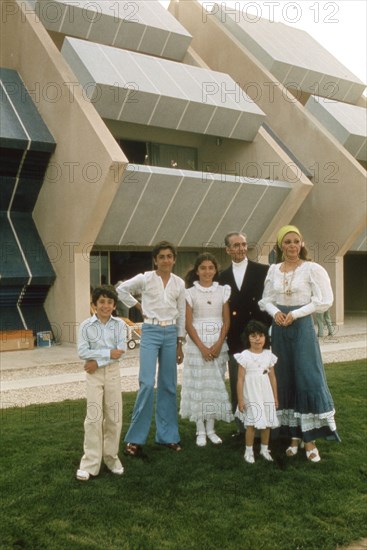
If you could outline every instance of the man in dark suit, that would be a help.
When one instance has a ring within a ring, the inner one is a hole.
[[[231,394],[232,411],[235,412],[237,407],[237,381],[238,365],[233,356],[234,354],[242,351],[244,347],[241,337],[248,322],[253,319],[261,321],[270,327],[271,317],[265,312],[260,311],[258,303],[262,296],[265,280],[269,266],[252,261],[247,259],[247,236],[238,232],[231,232],[225,236],[226,253],[233,259],[230,267],[222,271],[219,275],[219,281],[220,285],[229,284],[232,290],[229,301],[230,311],[230,327],[227,338],[229,349],[229,375]],[[237,427],[239,432],[244,432],[244,425],[236,418]]]

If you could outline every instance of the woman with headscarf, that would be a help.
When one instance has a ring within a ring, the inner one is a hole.
[[[260,309],[267,311],[273,317],[272,332],[272,351],[278,358],[276,373],[278,388],[280,434],[291,438],[290,446],[286,450],[287,456],[291,457],[297,454],[299,446],[304,444],[307,458],[312,462],[320,462],[320,455],[315,443],[318,438],[340,441],[336,429],[334,404],[327,384],[319,345],[314,328],[312,313],[326,311],[333,304],[333,294],[329,277],[325,269],[316,263],[309,261],[301,233],[297,227],[288,225],[281,228],[277,236],[278,263],[271,265],[265,283],[263,297],[259,303]]]

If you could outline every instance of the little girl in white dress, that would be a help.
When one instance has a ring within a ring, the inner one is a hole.
[[[186,328],[188,335],[185,352],[180,409],[180,416],[196,422],[196,444],[200,447],[206,446],[207,438],[214,444],[221,444],[222,440],[215,432],[214,425],[216,420],[222,420],[228,422],[233,420],[231,406],[225,384],[225,374],[228,357],[228,349],[226,338],[229,326],[229,310],[228,299],[230,295],[231,289],[228,285],[222,286],[214,280],[218,273],[218,267],[216,259],[212,254],[205,253],[198,256],[193,269],[189,271],[185,278],[187,287],[186,294]]]
[[[260,455],[268,461],[273,461],[268,447],[271,428],[279,427],[276,410],[278,404],[276,379],[273,366],[277,363],[277,357],[268,349],[264,349],[268,336],[267,327],[262,323],[254,320],[249,322],[245,331],[249,348],[233,356],[239,364],[237,389],[238,399],[238,407],[235,414],[243,423],[246,429],[246,448],[244,456],[245,461],[249,463],[255,463],[253,447],[256,428],[260,430],[261,446]]]

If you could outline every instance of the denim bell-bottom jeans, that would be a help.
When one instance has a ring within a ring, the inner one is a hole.
[[[157,363],[158,361],[158,371],[156,401],[156,432],[155,441],[162,444],[171,443],[178,443],[180,439],[178,428],[177,402],[176,398],[177,384],[177,362],[176,358],[177,342],[177,326],[173,325],[162,327],[158,325],[143,324],[140,353],[139,389],[133,412],[130,426],[124,440],[127,442],[144,445],[148,437],[152,420],[154,405],[154,388]]]

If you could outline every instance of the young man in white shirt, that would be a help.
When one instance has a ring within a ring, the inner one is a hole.
[[[157,359],[158,365],[156,408],[156,432],[155,441],[175,451],[181,450],[176,401],[177,377],[177,365],[183,362],[182,342],[185,336],[185,290],[184,281],[172,273],[177,254],[175,246],[165,240],[155,245],[152,252],[155,270],[139,274],[119,285],[117,289],[119,299],[128,307],[136,307],[143,315],[143,319],[140,353],[139,389],[132,416],[131,423],[125,438],[126,445],[125,454],[132,456],[142,456],[142,448],[148,437],[153,414],[154,388]],[[132,296],[139,293],[142,297],[141,304]]]

